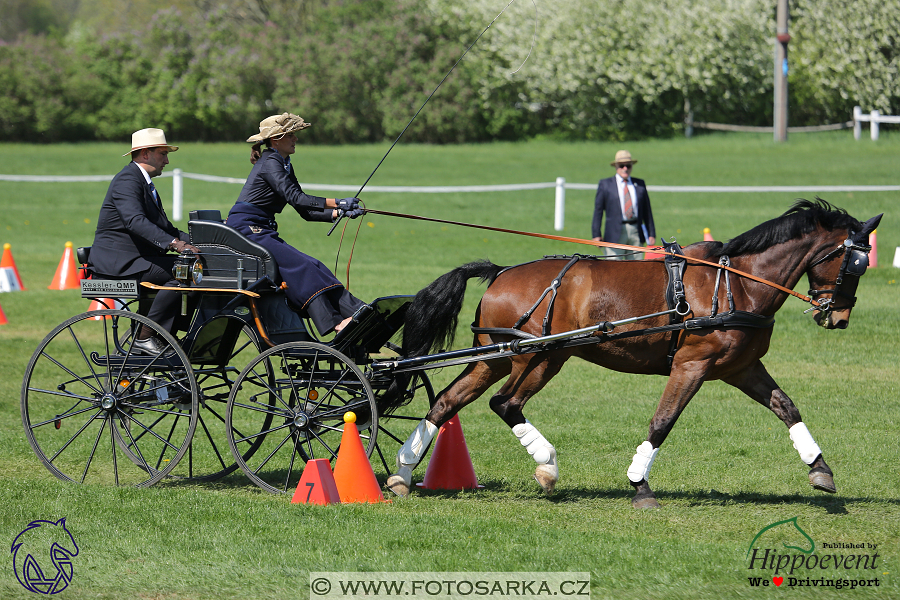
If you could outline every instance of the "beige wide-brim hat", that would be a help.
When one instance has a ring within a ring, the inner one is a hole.
[[[610,165],[617,168],[617,165],[625,163],[635,164],[639,161],[633,160],[629,151],[625,150],[621,150],[616,153],[614,161]]]
[[[132,134],[132,149],[122,156],[127,156],[137,150],[148,148],[161,147],[165,147],[171,152],[177,151],[179,147],[168,145],[164,133],[161,129],[153,128],[148,128],[137,131]]]
[[[311,123],[306,123],[302,117],[287,112],[279,115],[275,115],[268,117],[259,123],[259,133],[248,138],[246,141],[252,143],[256,143],[310,127]]]

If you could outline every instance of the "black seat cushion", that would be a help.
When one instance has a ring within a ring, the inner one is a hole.
[[[188,222],[191,244],[200,248],[203,267],[203,279],[197,287],[220,288],[245,288],[259,279],[266,276],[274,283],[280,283],[277,266],[273,256],[262,246],[250,240],[233,228],[218,221],[204,220],[193,220]],[[241,281],[238,285],[239,272]]]

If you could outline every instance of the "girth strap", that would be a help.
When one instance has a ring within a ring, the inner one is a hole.
[[[690,306],[687,302],[683,281],[683,277],[687,264],[682,248],[674,238],[672,242],[668,242],[663,239],[662,243],[666,254],[664,263],[668,277],[667,287],[665,293],[665,298],[669,309],[675,309],[676,313],[671,313],[669,317],[669,324],[677,324],[681,322],[684,316],[690,312]],[[671,336],[667,356],[667,366],[671,369],[678,346],[680,331],[674,330]]]
[[[552,309],[557,295],[558,289],[561,284],[563,278],[569,269],[580,260],[580,256],[575,254],[551,283],[544,291],[531,308],[522,315],[514,325],[513,329],[517,330],[521,329],[522,325],[530,318],[536,309],[549,293],[551,296],[543,322],[542,327],[543,336],[549,335],[550,329],[550,321],[552,314]]]

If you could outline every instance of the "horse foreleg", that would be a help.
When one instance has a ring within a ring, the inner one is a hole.
[[[674,367],[650,425],[648,437],[638,448],[627,471],[627,476],[636,493],[632,500],[633,508],[659,508],[659,504],[648,482],[650,470],[662,444],[686,406],[702,385],[706,372],[705,365],[690,363]]]
[[[423,459],[440,427],[454,416],[462,407],[476,399],[488,388],[509,372],[508,368],[496,365],[492,366],[484,362],[479,362],[468,366],[448,387],[439,394],[435,404],[398,451],[396,459],[396,472],[387,478],[386,487],[400,497],[409,494],[413,471]]]
[[[739,389],[753,399],[769,409],[779,417],[788,428],[790,438],[801,459],[810,467],[809,476],[810,483],[814,488],[831,493],[836,492],[832,471],[823,459],[821,450],[803,422],[799,411],[788,396],[779,387],[760,361],[757,362],[739,375],[722,380]]]

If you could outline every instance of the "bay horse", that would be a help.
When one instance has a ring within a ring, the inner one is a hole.
[[[768,351],[775,315],[804,273],[808,276],[816,324],[832,330],[847,328],[858,282],[868,264],[868,235],[877,227],[882,214],[862,223],[818,197],[815,201],[799,200],[781,216],[761,224],[727,242],[698,242],[682,249],[688,260],[683,275],[684,296],[694,328],[652,332],[670,324],[666,294],[668,271],[661,260],[607,261],[592,257],[570,264],[570,258],[549,258],[507,268],[483,260],[456,267],[419,292],[407,313],[403,341],[404,356],[423,356],[452,342],[468,279],[478,277],[489,283],[474,315],[474,347],[528,337],[552,335],[647,314],[645,335],[628,335],[644,326],[628,322],[617,336],[602,330],[582,345],[555,347],[509,357],[474,359],[437,398],[435,403],[397,453],[397,471],[387,480],[387,487],[400,496],[408,494],[413,470],[423,458],[440,426],[502,378],[509,377],[490,401],[490,408],[503,420],[537,463],[535,478],[547,494],[552,493],[559,477],[555,447],[523,416],[523,407],[574,356],[619,372],[669,376],[644,442],[639,445],[626,474],[635,491],[631,504],[636,508],[660,507],[648,482],[652,462],[681,413],[706,380],[722,380],[772,411],[787,427],[794,446],[809,469],[809,481],[815,489],[835,493],[833,474],[792,401],[768,373],[760,360]],[[719,320],[698,318],[716,314],[718,305],[741,318]],[[691,257],[733,268],[724,270],[726,285],[720,285],[723,268],[690,262]],[[781,287],[773,287],[756,279],[763,279]]]

